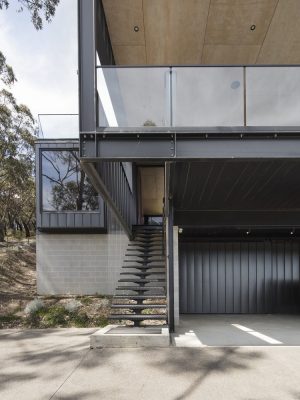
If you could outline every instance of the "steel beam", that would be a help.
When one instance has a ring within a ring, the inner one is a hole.
[[[300,227],[300,210],[276,210],[272,211],[268,210],[237,210],[233,211],[221,210],[216,210],[212,211],[208,210],[185,210],[175,209],[174,214],[174,224],[179,226],[208,228],[249,228],[253,227],[260,228],[283,228]]]
[[[107,130],[90,134],[82,134],[80,138],[82,151],[81,157],[89,161],[106,160],[119,161],[146,160],[160,160],[164,161],[214,159],[263,159],[286,158],[300,158],[300,130],[280,130],[262,129],[252,130],[240,128],[222,131],[214,130],[199,130],[195,131],[182,129],[177,131],[164,129],[148,131],[143,129],[130,132],[122,130],[117,131]]]

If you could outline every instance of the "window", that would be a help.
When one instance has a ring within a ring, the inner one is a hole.
[[[99,201],[97,193],[89,181],[85,173],[80,166],[78,151],[72,150],[56,150],[54,151],[42,151],[42,207],[43,211],[94,211],[99,209]]]

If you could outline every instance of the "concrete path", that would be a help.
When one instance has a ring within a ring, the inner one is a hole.
[[[0,400],[42,400],[46,399],[77,400],[177,400],[190,399],[212,400],[216,399],[229,400],[300,400],[300,347],[231,347],[179,348],[173,347],[162,349],[111,349],[89,350],[89,336],[93,329],[58,329],[38,331],[0,331]]]

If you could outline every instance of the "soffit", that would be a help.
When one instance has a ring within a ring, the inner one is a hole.
[[[298,161],[285,160],[235,161],[229,160],[194,162],[186,163],[182,162],[176,163],[173,173],[173,195],[175,208],[181,210],[228,210],[232,211],[241,210],[299,210],[300,190],[300,165]]]
[[[299,0],[103,0],[104,7],[114,53],[117,64],[131,65],[138,64],[162,65],[187,64],[287,64],[300,63],[300,13]],[[255,29],[251,30],[251,25],[255,25]],[[139,27],[136,33],[133,27]]]

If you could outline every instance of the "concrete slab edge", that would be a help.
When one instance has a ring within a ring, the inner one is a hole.
[[[107,326],[97,331],[90,336],[90,349],[101,348],[127,348],[150,347],[170,347],[170,336],[168,328],[162,328],[160,334],[153,334],[149,333],[145,334],[110,334],[107,332],[120,325],[107,325]]]

